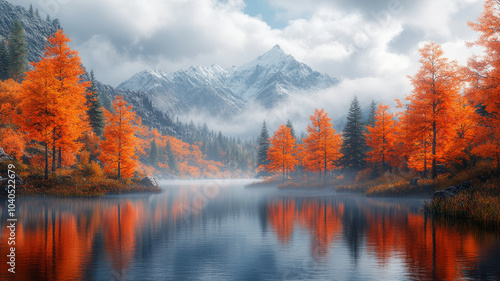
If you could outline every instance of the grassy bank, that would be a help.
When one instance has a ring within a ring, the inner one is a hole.
[[[500,228],[500,178],[496,177],[492,177],[483,182],[480,180],[474,180],[473,183],[474,188],[462,192],[452,198],[448,198],[445,200],[436,199],[426,204],[425,208],[426,212],[437,215],[449,216],[468,219],[482,225]]]
[[[146,192],[161,192],[158,187],[143,186],[140,182],[142,178],[139,176],[126,179],[113,179],[113,175],[105,174],[97,164],[91,164],[73,168],[65,168],[59,169],[55,172],[50,174],[48,179],[44,179],[41,171],[31,169],[18,162],[9,161],[16,166],[14,172],[20,176],[24,183],[16,182],[16,194],[23,196],[98,196],[109,194],[116,194]],[[2,163],[1,168],[2,172],[7,171],[7,166]]]

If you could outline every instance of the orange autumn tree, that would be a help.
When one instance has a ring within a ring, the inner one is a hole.
[[[455,121],[454,114],[459,105],[457,101],[460,95],[461,84],[462,85],[459,68],[456,61],[449,61],[443,55],[442,47],[436,43],[432,42],[419,49],[421,57],[419,61],[422,65],[414,77],[409,77],[414,88],[411,95],[406,98],[410,101],[409,108],[410,112],[415,121],[422,130],[424,143],[428,134],[431,138],[430,143],[430,159],[432,162],[432,178],[436,178],[437,174],[437,164],[444,159],[445,150],[454,132]]]
[[[23,118],[19,121],[24,131],[28,132],[29,138],[42,143],[45,147],[45,178],[48,178],[48,147],[52,146],[52,171],[56,170],[56,151],[59,146],[59,163],[62,163],[61,150],[72,152],[78,151],[80,144],[76,141],[88,127],[85,116],[85,100],[87,83],[83,82],[80,77],[84,72],[77,52],[70,49],[67,44],[70,40],[59,30],[53,37],[48,38],[49,44],[46,48],[44,57],[38,62],[32,63],[33,70],[29,71],[22,84],[21,93],[22,102],[21,107]]]
[[[0,126],[12,125],[18,122],[14,119],[19,115],[20,107],[21,102],[22,102],[20,93],[21,91],[21,85],[12,79],[4,81],[0,81]]]
[[[469,61],[468,68],[470,87],[467,92],[468,97],[479,109],[474,121],[477,123],[475,135],[476,141],[476,146],[473,150],[473,153],[487,158],[494,159],[496,163],[498,173],[500,173],[500,64],[500,45],[499,41],[500,31],[498,27],[500,26],[500,2],[497,0],[486,0],[484,4],[484,10],[475,23],[469,23],[469,26],[475,31],[479,33],[479,39],[470,45],[476,45],[482,47],[485,51],[483,56],[479,57],[472,57]]]
[[[274,172],[282,172],[284,182],[286,176],[289,171],[294,171],[298,161],[295,156],[295,143],[296,141],[291,134],[291,129],[285,125],[281,125],[277,131],[275,132],[274,136],[269,139],[270,145],[267,155],[268,155],[267,159],[269,163],[266,167],[269,171]]]
[[[140,120],[132,110],[132,106],[127,106],[127,103],[122,96],[117,96],[113,102],[114,114],[105,110],[106,124],[103,135],[104,139],[101,143],[101,147],[102,151],[99,158],[103,163],[106,172],[117,172],[117,179],[124,178],[128,178],[132,176],[138,164],[138,158],[135,147],[137,143],[136,130],[140,125]]]
[[[56,149],[58,147],[58,167],[62,167],[62,150],[70,154],[79,150],[80,144],[77,140],[84,135],[82,134],[90,129],[87,118],[86,111],[86,102],[87,88],[91,86],[89,82],[83,82],[81,76],[86,73],[83,68],[77,51],[71,49],[68,44],[71,40],[64,34],[62,30],[58,30],[52,37],[48,38],[49,45],[46,47],[45,56],[51,63],[53,70],[53,74],[55,79],[53,87],[56,94],[53,101],[55,107],[59,107],[59,113],[55,120],[52,144],[53,147],[52,170],[55,171]]]
[[[319,175],[327,176],[327,172],[336,168],[336,161],[339,160],[342,155],[340,151],[342,142],[340,134],[336,134],[331,122],[331,118],[329,118],[327,113],[322,108],[321,110],[315,109],[314,114],[310,116],[311,125],[307,126],[308,137],[304,139],[305,146],[304,153],[304,165],[307,170],[314,172],[319,172]]]
[[[20,114],[20,107],[21,101],[20,92],[21,88],[20,84],[11,79],[4,81],[0,81],[0,147],[2,147],[8,155],[15,157],[17,159],[21,159],[25,146],[24,134],[19,131],[19,126],[15,125],[18,123],[18,119],[22,117]]]
[[[53,89],[54,81],[53,70],[48,60],[44,59],[31,65],[35,68],[28,72],[22,84],[21,94],[22,100],[21,108],[24,118],[20,120],[22,126],[22,130],[28,133],[28,137],[43,144],[45,152],[44,155],[44,168],[45,179],[48,179],[48,160],[49,162],[48,148],[49,144],[53,138],[52,136],[55,128],[55,120],[59,112],[58,108],[54,106],[53,100],[56,93]]]
[[[385,170],[388,165],[394,166],[396,164],[395,149],[396,130],[395,126],[396,122],[394,119],[394,114],[389,112],[389,106],[387,105],[380,104],[375,113],[375,122],[374,126],[367,126],[366,139],[366,143],[372,149],[367,154],[369,157],[368,161],[382,164],[382,170]]]

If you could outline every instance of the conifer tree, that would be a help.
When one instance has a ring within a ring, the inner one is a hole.
[[[29,9],[29,13],[31,16],[35,16],[34,15],[33,5],[31,3]]]
[[[124,178],[128,178],[132,176],[138,164],[138,158],[136,154],[137,137],[135,136],[137,128],[140,128],[140,120],[132,109],[132,106],[127,106],[127,103],[122,96],[116,96],[116,99],[113,101],[114,113],[105,111],[106,119],[106,126],[103,135],[104,139],[101,143],[102,152],[98,158],[104,163],[105,172],[117,172],[117,179]]]
[[[297,157],[295,156],[296,152],[295,147],[296,146],[295,142],[296,140],[291,136],[290,129],[283,124],[275,133],[273,137],[269,139],[270,145],[268,153],[268,159],[269,163],[266,167],[269,171],[273,172],[282,172],[283,178],[284,182],[288,173],[295,170],[295,167],[298,163]]]
[[[375,125],[375,117],[377,109],[377,106],[374,100],[373,99],[370,105],[370,109],[368,117],[366,124],[366,126],[369,126],[374,127]]]
[[[267,128],[266,123],[264,120],[263,123],[260,134],[258,143],[257,162],[257,166],[259,167],[261,166],[265,166],[269,163],[267,159],[268,155],[267,155],[269,148],[269,136]]]
[[[365,132],[367,145],[372,149],[367,154],[369,162],[380,164],[383,172],[389,165],[394,166],[396,165],[395,154],[396,132],[394,114],[389,112],[389,106],[381,103],[378,108],[375,115],[375,124],[367,127],[367,131]]]
[[[50,16],[51,15],[47,14],[46,21],[49,22],[51,21]]]
[[[286,127],[290,128],[291,134],[293,138],[297,139],[293,125],[291,121],[292,120],[287,120]]]
[[[341,136],[337,134],[332,125],[331,120],[326,112],[322,108],[321,110],[315,109],[314,114],[310,116],[311,125],[306,126],[309,134],[305,140],[304,138],[305,146],[304,166],[309,170],[315,172],[319,172],[320,177],[322,174],[325,180],[327,172],[336,168],[337,162],[341,156],[340,150],[341,146]]]
[[[149,160],[151,165],[157,165],[157,164],[159,160],[159,150],[155,140],[153,139],[150,144],[150,149]]]
[[[8,68],[9,70],[9,58],[7,48],[5,43],[2,39],[2,41],[0,41],[0,80],[7,80],[9,77],[8,72],[9,74]]]
[[[171,171],[176,171],[178,170],[177,163],[174,153],[173,153],[171,144],[170,140],[168,140],[165,148],[165,152],[167,159],[167,163]]]
[[[343,142],[341,151],[342,153],[341,163],[344,170],[356,173],[365,167],[365,155],[367,148],[363,132],[365,127],[362,121],[362,111],[356,96],[355,96],[351,103],[347,118],[347,122],[342,135]]]
[[[17,81],[17,82],[21,82],[24,77],[24,73],[27,68],[27,45],[23,29],[20,20],[15,20],[13,25],[10,31],[8,39],[8,49],[10,62],[9,67],[9,77]]]
[[[38,8],[35,10],[35,16],[38,20],[42,20],[41,19]]]
[[[104,130],[105,120],[104,114],[103,107],[99,99],[99,94],[97,91],[94,73],[92,69],[90,76],[90,81],[91,85],[89,89],[90,95],[87,96],[87,104],[88,108],[87,113],[89,117],[89,122],[93,129],[93,130],[98,137],[102,136]]]
[[[410,102],[409,107],[417,123],[424,133],[431,136],[431,143],[432,177],[434,180],[437,176],[437,163],[446,159],[445,155],[446,149],[455,133],[454,129],[457,122],[456,111],[460,106],[459,101],[461,85],[462,83],[459,68],[456,61],[450,61],[446,58],[440,45],[436,43],[431,42],[419,49],[421,57],[420,60],[421,65],[419,71],[410,79],[414,88],[411,95],[407,98]]]

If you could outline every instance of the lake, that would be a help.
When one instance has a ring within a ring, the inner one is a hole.
[[[8,235],[6,198],[1,200],[0,278],[12,280],[478,280],[500,280],[500,233],[473,227],[468,223],[427,216],[422,212],[423,199],[391,199],[371,198],[325,190],[280,190],[276,188],[244,188],[251,180],[207,180],[203,181],[161,181],[163,192],[158,194],[119,195],[88,198],[20,197],[17,203],[18,220],[16,230],[16,274],[7,272]]]

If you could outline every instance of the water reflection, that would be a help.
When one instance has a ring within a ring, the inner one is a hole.
[[[249,189],[243,188],[244,182],[196,182],[188,184],[177,182],[166,185],[164,193],[151,195],[111,196],[96,198],[20,198],[18,206],[19,221],[16,230],[16,276],[9,275],[6,254],[9,250],[6,211],[2,211],[0,247],[0,279],[16,277],[14,280],[189,280],[302,279],[392,279],[437,280],[478,279],[491,280],[500,279],[500,238],[497,232],[478,229],[466,224],[428,217],[418,211],[422,204],[420,200],[373,199],[329,194],[319,197],[313,197],[288,191]],[[2,210],[6,210],[5,202],[1,202]]]

